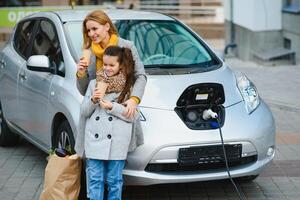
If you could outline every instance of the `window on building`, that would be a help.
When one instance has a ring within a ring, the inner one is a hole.
[[[300,14],[300,0],[284,0],[283,2],[283,6],[282,11],[286,13]]]

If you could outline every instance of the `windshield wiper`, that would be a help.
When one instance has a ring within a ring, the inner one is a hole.
[[[173,75],[173,73],[171,72],[172,71],[166,68],[154,67],[152,68],[145,68],[146,72],[146,74],[153,75]]]
[[[188,72],[191,74],[193,73],[204,72],[211,71],[213,69],[217,67],[215,66],[219,66],[219,64],[216,64],[212,65],[203,65],[205,66],[201,65],[195,69]]]
[[[147,65],[145,66],[145,70],[149,72],[148,73],[153,75],[156,74],[163,75],[161,74],[172,75],[174,74],[174,70],[181,68],[186,68],[182,65],[174,64],[158,64],[154,65]]]
[[[151,65],[146,65],[143,67],[148,68],[153,68],[151,69],[155,68],[166,69],[171,68],[169,69],[176,68],[182,68],[180,67],[184,68],[184,65],[174,64],[155,64]]]

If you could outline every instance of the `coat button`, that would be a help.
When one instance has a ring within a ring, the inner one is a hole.
[[[96,118],[96,120],[97,122],[100,118],[98,115]]]
[[[96,133],[95,136],[96,140],[99,136],[99,134]]]
[[[114,120],[113,119],[111,116],[107,119],[110,121]]]
[[[111,139],[111,135],[109,133],[107,136],[108,139]]]

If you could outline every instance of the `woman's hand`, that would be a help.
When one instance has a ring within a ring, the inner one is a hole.
[[[129,99],[122,104],[125,106],[126,106],[125,113],[124,111],[123,116],[125,116],[127,118],[133,118],[136,110],[137,108],[137,102],[134,100],[130,98],[131,99]]]
[[[102,99],[100,99],[99,103],[101,108],[111,110],[113,106],[112,102]]]
[[[89,63],[89,61],[88,61],[83,57],[82,56],[77,64],[77,74],[78,72],[79,76],[81,76],[85,75],[87,67],[88,67]]]

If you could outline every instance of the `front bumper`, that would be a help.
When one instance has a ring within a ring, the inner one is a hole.
[[[123,173],[125,176],[125,184],[130,185],[146,185],[168,183],[177,183],[201,181],[216,180],[229,178],[225,168],[188,171],[158,171],[154,172],[145,170],[148,164],[157,163],[176,163],[178,155],[179,148],[193,146],[213,145],[220,144],[220,137],[218,129],[203,131],[197,131],[188,129],[176,115],[174,111],[150,110],[145,110],[141,109],[147,120],[143,125],[145,140],[145,144],[137,148],[135,152],[128,155],[128,163]],[[242,102],[230,107],[226,108],[226,117],[224,125],[222,129],[224,141],[225,144],[242,144],[242,157],[252,156],[256,156],[255,162],[230,167],[231,176],[234,177],[257,175],[274,159],[275,150],[271,155],[267,155],[268,149],[271,147],[275,148],[275,125],[273,117],[269,109],[262,100],[260,106],[250,116],[245,110],[244,103]],[[161,119],[164,118],[168,119],[166,124],[162,125]]]
[[[150,185],[154,184],[175,183],[194,182],[201,181],[218,180],[223,179],[227,179],[228,175],[226,170],[211,171],[209,170],[205,171],[201,171],[197,173],[195,172],[175,173],[152,173],[144,171],[137,171],[124,169],[123,173],[125,176],[125,185]],[[254,175],[258,175],[272,160],[275,154],[275,151],[272,156],[268,157],[263,160],[258,161],[253,164],[246,165],[242,167],[236,167],[230,168],[230,173],[233,178],[238,177]]]

